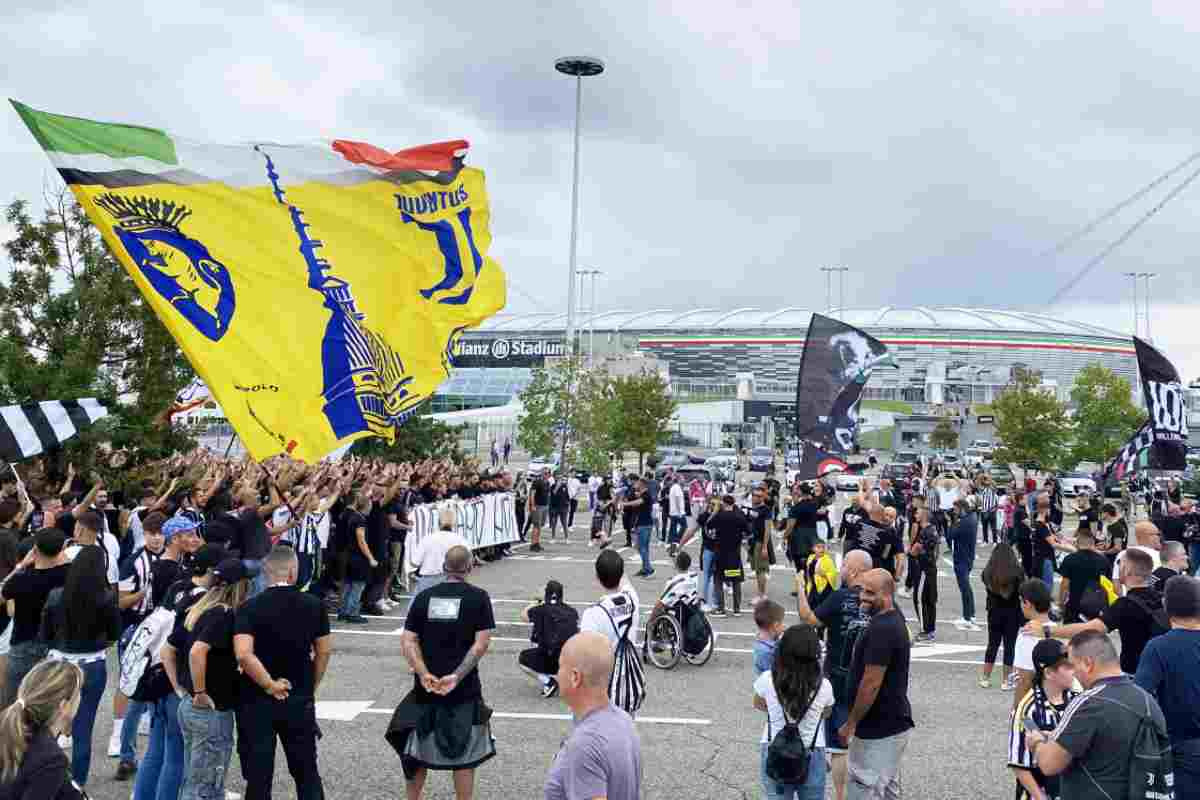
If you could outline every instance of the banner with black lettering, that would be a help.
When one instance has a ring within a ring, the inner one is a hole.
[[[405,545],[407,568],[410,572],[417,567],[410,559],[422,538],[438,530],[440,509],[447,507],[454,509],[456,517],[455,531],[464,537],[473,550],[518,541],[519,533],[515,514],[514,497],[511,493],[493,493],[469,500],[448,500],[437,503],[414,506],[409,512],[410,529],[406,537]]]
[[[813,314],[807,332],[797,380],[796,411],[796,435],[801,441],[810,442],[831,453],[844,454],[852,452],[857,435],[859,406],[863,389],[873,370],[881,366],[897,367],[894,357],[883,343],[858,328],[819,314]]]
[[[1155,435],[1155,440],[1159,442],[1185,442],[1188,436],[1187,413],[1184,403],[1184,388],[1178,371],[1154,346],[1134,336],[1135,347],[1146,406]]]

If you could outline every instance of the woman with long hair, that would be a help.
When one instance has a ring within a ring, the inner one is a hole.
[[[826,780],[825,737],[825,720],[835,703],[831,683],[822,676],[819,635],[814,627],[806,625],[795,625],[785,631],[777,646],[771,670],[760,675],[754,684],[753,707],[767,713],[768,717],[761,740],[761,779],[767,800],[823,800]],[[766,770],[768,748],[775,735],[788,723],[795,723],[806,746],[811,745],[807,780],[802,784],[780,784],[768,777]]]
[[[191,693],[181,699],[178,714],[184,745],[183,782],[179,796],[180,800],[206,800],[224,797],[225,778],[234,746],[234,707],[239,673],[233,647],[234,614],[248,596],[250,585],[245,568],[240,560],[230,557],[215,568],[208,591],[187,610],[183,620],[183,628],[175,645],[181,654],[177,674],[180,685]]]
[[[27,674],[17,690],[17,700],[0,714],[0,796],[17,800],[86,800],[87,796],[72,780],[66,755],[57,743],[57,736],[70,731],[80,703],[81,690],[85,680],[80,668],[71,662],[46,660],[39,663]]]
[[[1002,643],[1005,668],[1001,688],[1007,691],[1012,689],[1014,684],[1011,678],[1017,636],[1023,621],[1020,603],[1019,586],[1025,578],[1024,570],[1012,546],[1005,542],[996,544],[981,577],[986,589],[987,601],[988,642],[979,679],[979,687],[989,689],[996,655]]]
[[[91,763],[92,735],[97,711],[107,683],[107,649],[119,639],[121,630],[117,596],[108,583],[106,557],[100,546],[85,545],[80,548],[67,573],[65,587],[50,592],[43,613],[41,637],[50,648],[49,658],[70,661],[82,670],[84,677],[80,703],[72,724],[72,772],[75,782],[81,787],[86,785]]]

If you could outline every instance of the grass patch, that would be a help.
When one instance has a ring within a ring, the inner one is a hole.
[[[888,400],[864,400],[860,403],[862,408],[885,411],[906,415],[910,415],[914,412],[911,404],[902,401]]]
[[[891,450],[895,426],[889,426],[860,434],[858,438],[858,442],[860,449],[865,450],[871,449],[882,450]]]

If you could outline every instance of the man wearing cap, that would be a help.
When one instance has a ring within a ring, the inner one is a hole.
[[[496,754],[490,727],[491,709],[484,704],[477,666],[488,650],[495,624],[491,600],[486,591],[467,582],[473,559],[470,550],[462,545],[447,550],[444,567],[446,580],[423,591],[413,599],[405,620],[402,648],[415,677],[413,689],[396,709],[386,739],[400,755],[410,800],[421,798],[428,770],[452,770],[457,798],[470,798],[473,793],[475,768]]]
[[[576,609],[564,603],[564,590],[560,581],[550,580],[546,585],[543,597],[524,609],[521,620],[532,625],[531,641],[538,646],[521,651],[518,657],[518,664],[527,673],[537,679],[542,688],[542,697],[549,698],[557,694],[558,688],[555,676],[558,671],[559,656],[566,637],[579,630],[579,615]]]
[[[1153,638],[1147,644],[1138,663],[1135,682],[1156,698],[1165,716],[1168,735],[1171,741],[1177,800],[1193,800],[1200,797],[1200,580],[1187,576],[1175,576],[1165,582],[1164,605],[1171,627],[1167,633]]]
[[[470,551],[469,546],[464,538],[454,530],[456,522],[456,515],[453,508],[443,507],[439,512],[439,530],[429,534],[419,540],[411,557],[411,562],[416,568],[416,582],[414,597],[426,589],[442,582],[446,579],[443,568],[446,556],[450,549],[459,545]]]
[[[1008,765],[1017,780],[1017,800],[1039,800],[1059,797],[1059,781],[1057,777],[1048,777],[1039,770],[1027,745],[1026,733],[1029,728],[1046,732],[1054,730],[1070,702],[1077,694],[1074,690],[1074,670],[1070,663],[1066,646],[1056,639],[1042,639],[1033,648],[1034,679],[1032,688],[1019,701],[1010,715]]]
[[[318,768],[316,743],[320,733],[315,716],[315,694],[323,678],[332,650],[329,620],[321,600],[295,587],[299,565],[293,548],[276,545],[261,562],[269,587],[238,609],[234,625],[234,652],[243,676],[237,713],[237,746],[246,786],[245,800],[270,800],[274,772],[276,737],[281,742],[296,789],[297,800],[323,800],[324,792]]]
[[[37,638],[43,609],[50,591],[64,586],[69,565],[64,553],[65,536],[59,528],[44,528],[37,533],[34,546],[9,575],[0,588],[0,596],[13,606],[10,611],[12,629],[7,674],[2,705],[6,707],[14,701],[18,687],[31,668],[47,654],[48,646]]]

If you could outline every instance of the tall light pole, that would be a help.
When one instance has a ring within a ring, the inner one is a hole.
[[[588,363],[589,367],[592,365],[594,357],[594,320],[596,312],[596,276],[603,274],[601,270],[584,268],[577,271],[581,278],[591,276],[591,289],[589,325],[588,324],[589,332]],[[582,279],[580,296],[582,309],[583,289]],[[581,338],[581,351],[582,349],[582,336]]]
[[[844,295],[844,274],[849,271],[847,267],[839,267],[834,269],[839,273],[839,308],[842,312],[842,316],[844,317],[845,300]]]
[[[590,57],[567,57],[556,60],[555,69],[559,72],[576,78],[576,93],[574,139],[572,196],[569,263],[565,340],[569,356],[574,355],[574,303],[578,229],[580,142],[581,109],[582,101],[582,78],[600,75],[604,70],[604,63],[598,59]]]
[[[1122,275],[1132,279],[1133,287],[1133,336],[1138,336],[1139,332],[1139,315],[1137,297],[1137,280],[1140,274],[1136,272],[1123,272]]]
[[[826,274],[827,284],[827,298],[826,313],[827,315],[831,314],[832,308],[832,298],[831,294],[832,280],[832,274],[838,268],[832,267],[821,267],[820,270]]]
[[[1147,340],[1152,340],[1151,333],[1150,296],[1150,280],[1157,277],[1157,273],[1147,272],[1143,272],[1138,275],[1145,279],[1145,305],[1146,337]]]

